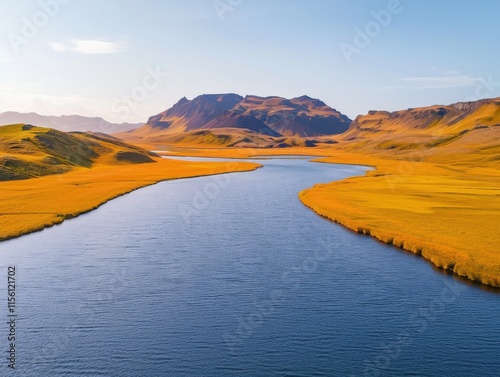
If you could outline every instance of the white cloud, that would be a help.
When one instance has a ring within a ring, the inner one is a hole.
[[[111,54],[120,52],[125,50],[122,44],[107,41],[95,40],[71,39],[69,43],[51,42],[50,45],[52,49],[57,52],[66,52],[68,51],[83,54]]]
[[[82,40],[75,39],[71,40],[74,46],[74,51],[78,53],[89,54],[106,54],[115,53],[123,51],[123,47],[118,44],[110,42],[106,42],[97,40]]]
[[[51,48],[55,51],[61,52],[66,50],[66,46],[62,43],[55,42],[51,42],[50,44]]]

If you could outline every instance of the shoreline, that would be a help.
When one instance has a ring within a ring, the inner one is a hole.
[[[426,208],[408,209],[403,204],[410,203],[408,189],[401,183],[402,188],[391,193],[387,185],[394,174],[389,162],[381,168],[377,163],[375,170],[368,171],[365,175],[313,186],[300,192],[297,197],[307,207],[320,216],[341,225],[350,230],[360,234],[368,235],[386,244],[391,245],[422,257],[435,267],[448,273],[488,287],[500,288],[500,269],[498,265],[488,269],[483,262],[495,254],[495,250],[480,242],[476,245],[464,235],[454,243],[447,242],[450,237],[442,235],[442,225],[448,220],[437,216],[433,216],[434,209],[431,204],[429,214],[425,213]],[[412,217],[427,220],[426,228],[436,225],[435,232],[426,234],[423,224],[411,221]],[[483,238],[488,238],[488,234],[494,235],[494,213],[482,223],[489,223],[490,228]],[[445,193],[447,197],[460,196],[455,186],[442,184],[449,192]],[[419,170],[411,177],[413,181],[417,181],[421,174],[425,179],[433,176],[427,172],[425,176]],[[372,204],[366,205],[367,201],[356,201],[355,195],[368,195]],[[422,195],[421,203],[437,201],[435,197],[425,198],[426,192],[417,192]],[[313,162],[328,163],[344,163],[331,158]],[[398,213],[402,216],[396,220],[390,216]],[[461,240],[464,244],[463,248],[457,247]],[[386,205],[387,197],[394,202]],[[396,221],[406,219],[406,224]],[[447,227],[457,227],[455,223]],[[383,183],[382,176],[388,181]],[[382,191],[384,183],[386,192]],[[401,196],[404,200],[398,203]],[[494,248],[494,237],[491,244]],[[414,183],[408,182],[407,187]],[[461,217],[458,212],[455,217]],[[374,203],[378,199],[381,203]],[[450,205],[449,209],[456,209]],[[496,211],[493,205],[492,212]]]
[[[2,210],[9,204],[4,201],[0,205],[0,242],[14,239],[62,224],[65,220],[69,220],[91,212],[105,204],[117,198],[143,188],[167,181],[172,180],[213,176],[232,173],[253,171],[263,166],[254,163],[238,162],[227,163],[219,162],[187,162],[183,164],[186,170],[182,172],[162,171],[161,167],[168,168],[172,167],[172,160],[163,160],[156,162],[165,166],[153,164],[146,166],[130,166],[105,168],[100,167],[77,171],[55,176],[46,176],[27,180],[9,181],[0,182],[0,190],[4,196],[7,190],[4,186],[13,186],[10,191],[18,191],[22,187],[22,194],[29,203],[24,207],[35,209],[31,211],[8,212]],[[50,189],[60,189],[60,186],[66,186],[65,194],[81,200],[69,204],[65,203],[58,207]],[[86,203],[85,196],[79,196],[78,189],[87,186],[92,186],[92,201]],[[45,211],[36,211],[39,199],[49,201],[51,207],[59,210]],[[34,201],[32,197],[38,195],[42,197]],[[138,170],[134,173],[130,174],[134,167]],[[19,217],[11,222],[12,217]],[[96,181],[94,175],[99,173]],[[114,183],[118,187],[111,187]],[[14,200],[19,200],[19,196]],[[9,229],[5,230],[9,224]],[[45,215],[42,219],[41,215]]]
[[[334,217],[322,213],[312,205],[308,204],[299,196],[299,198],[304,205],[318,215],[330,221],[340,225],[358,234],[372,237],[385,244],[393,246],[421,257],[428,262],[434,267],[454,276],[467,279],[468,282],[477,284],[492,288],[499,289],[497,293],[500,293],[500,281],[495,277],[490,277],[489,283],[473,277],[475,273],[473,271],[461,273],[454,271],[454,267],[449,267],[451,262],[445,266],[443,264],[433,261],[431,256],[425,255],[423,251],[425,247],[421,245],[414,248],[407,246],[402,238],[399,243],[395,237],[385,236],[378,232],[366,228],[355,226],[349,223],[349,221],[338,217]]]

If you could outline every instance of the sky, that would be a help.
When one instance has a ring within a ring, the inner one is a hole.
[[[291,98],[303,95],[318,98],[351,118],[372,110],[395,110],[500,96],[500,22],[500,1],[488,0],[241,0],[0,0],[0,111],[36,112],[45,115],[72,115],[98,116],[113,122],[144,122],[151,116],[167,109],[184,96],[191,99],[201,94],[218,93],[237,93],[241,95],[280,96]]]

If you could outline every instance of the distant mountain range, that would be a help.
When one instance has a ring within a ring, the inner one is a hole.
[[[52,128],[60,131],[69,132],[75,131],[78,132],[95,132],[111,134],[111,133],[124,132],[135,129],[145,124],[143,123],[138,124],[126,123],[118,124],[108,122],[99,117],[88,117],[76,115],[64,116],[46,116],[35,113],[4,112],[0,114],[0,126],[14,124],[29,124],[42,127]]]
[[[39,125],[63,131],[106,133],[132,143],[146,145],[168,144],[189,146],[234,147],[273,147],[312,146],[338,143],[345,148],[358,151],[391,153],[425,150],[436,147],[454,153],[458,151],[473,150],[476,155],[484,152],[486,160],[492,159],[490,152],[499,148],[500,114],[500,98],[487,99],[444,106],[439,105],[395,111],[371,111],[367,114],[358,116],[354,121],[319,100],[305,96],[294,98],[246,96],[231,93],[224,94],[201,95],[191,100],[183,98],[168,110],[150,117],[146,124],[115,124],[107,122],[100,118],[92,118],[75,115],[58,117],[8,112],[0,114],[0,124],[26,124]]]
[[[184,97],[171,108],[150,118],[144,126],[130,132],[117,135],[129,141],[142,142],[153,142],[174,140],[180,143],[182,138],[194,142],[201,135],[205,142],[235,146],[247,146],[257,144],[262,145],[263,140],[267,146],[285,145],[292,138],[308,138],[335,135],[345,132],[348,128],[351,122],[349,118],[319,100],[306,96],[290,99],[275,96],[269,97],[248,96],[244,97],[237,94],[221,94],[201,95],[190,101]]]

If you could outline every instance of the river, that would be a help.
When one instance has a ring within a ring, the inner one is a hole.
[[[0,375],[27,376],[442,376],[500,376],[500,295],[438,271],[422,258],[348,230],[318,216],[299,202],[297,192],[316,184],[365,173],[367,167],[310,163],[307,159],[278,158],[257,161],[265,166],[258,171],[163,182],[115,199],[92,212],[43,231],[0,243],[0,264],[5,287],[0,313],[4,323]],[[16,371],[8,368],[7,266],[16,268]]]

